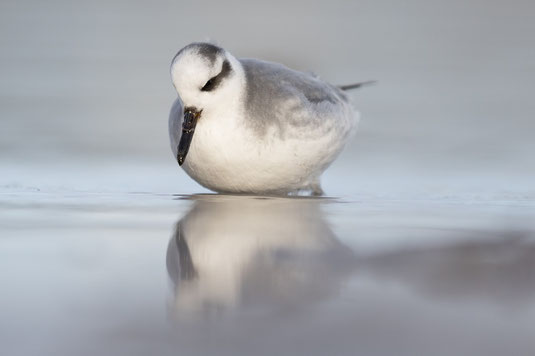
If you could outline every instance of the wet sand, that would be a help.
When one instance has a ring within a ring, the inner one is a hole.
[[[4,187],[0,200],[0,250],[2,293],[0,304],[2,347],[8,355],[141,355],[145,354],[176,355],[221,354],[271,355],[276,354],[339,355],[532,355],[535,329],[535,244],[534,205],[528,201],[481,201],[312,198],[267,198],[236,196],[130,193],[48,192]]]

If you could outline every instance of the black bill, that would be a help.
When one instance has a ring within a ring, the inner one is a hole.
[[[188,153],[192,140],[197,122],[200,116],[201,112],[193,108],[186,108],[184,112],[184,118],[182,126],[182,132],[180,140],[178,145],[177,152],[177,160],[180,166],[183,164]]]

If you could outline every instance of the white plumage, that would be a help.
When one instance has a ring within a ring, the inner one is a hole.
[[[171,67],[171,76],[179,97],[172,106],[169,121],[169,130],[172,150],[176,158],[181,137],[185,108],[195,108],[200,114],[187,155],[182,165],[188,175],[205,187],[218,192],[260,194],[286,194],[307,191],[321,195],[320,176],[341,151],[357,124],[359,116],[341,90],[311,75],[295,71],[278,64],[249,59],[238,60],[224,49],[205,43],[193,43],[182,49],[174,58]]]

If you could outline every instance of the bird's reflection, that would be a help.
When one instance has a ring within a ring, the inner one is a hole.
[[[530,233],[513,233],[505,231],[471,231],[451,229],[451,234],[439,242],[410,247],[393,246],[369,253],[360,251],[358,256],[335,236],[325,220],[322,210],[325,199],[299,199],[235,197],[229,196],[196,197],[192,209],[177,222],[167,253],[167,268],[174,287],[173,308],[178,311],[200,312],[253,308],[276,308],[288,310],[337,297],[339,289],[349,281],[374,281],[375,285],[392,285],[392,281],[422,298],[431,300],[446,299],[460,305],[474,300],[487,301],[504,306],[514,306],[523,301],[529,304],[535,296],[535,246]],[[351,236],[345,236],[344,241],[358,241],[358,221],[352,221],[355,225]],[[429,229],[429,234],[437,233],[437,226]],[[395,234],[408,233],[401,227]],[[349,288],[343,293],[352,293]]]
[[[181,311],[206,311],[248,306],[263,307],[301,306],[326,298],[337,290],[344,279],[349,274],[353,258],[352,251],[338,241],[324,219],[320,206],[323,200],[315,199],[296,199],[219,196],[197,197],[191,210],[177,222],[174,233],[169,243],[167,254],[167,268],[175,290],[174,307]]]

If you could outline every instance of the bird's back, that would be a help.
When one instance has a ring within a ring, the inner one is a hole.
[[[280,135],[286,137],[321,134],[328,130],[335,129],[343,136],[351,131],[357,122],[357,114],[345,95],[340,89],[325,82],[314,75],[293,70],[280,64],[252,59],[240,59],[246,78],[246,86],[244,102],[245,111],[248,115],[247,122],[261,135],[266,133],[269,127],[275,127]]]

